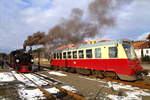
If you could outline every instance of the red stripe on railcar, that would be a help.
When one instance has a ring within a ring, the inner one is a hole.
[[[60,59],[54,59],[52,60],[51,61],[51,65],[55,66],[66,67],[73,67],[78,68],[91,69],[98,70],[109,71],[113,71],[117,73],[118,74],[134,75],[135,75],[136,71],[136,70],[140,70],[138,71],[142,70],[142,68],[139,61],[137,60],[120,59],[62,59],[64,60]]]

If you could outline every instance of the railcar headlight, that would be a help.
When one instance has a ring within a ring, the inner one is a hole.
[[[31,62],[34,62],[33,58],[32,60],[31,58]]]
[[[19,59],[16,59],[17,64],[19,61]]]

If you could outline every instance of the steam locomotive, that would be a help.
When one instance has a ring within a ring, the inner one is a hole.
[[[33,58],[33,57],[30,52],[26,52],[24,49],[20,49],[18,50],[12,51],[9,56],[9,61],[8,61],[10,66],[16,70],[18,71],[16,72],[24,72],[22,73],[28,72],[32,72]]]
[[[59,69],[67,71],[75,72],[88,75],[93,74],[99,77],[110,77],[119,79],[123,80],[132,81],[136,80],[140,78],[145,74],[147,74],[147,72],[143,70],[139,60],[138,59],[136,55],[133,47],[131,41],[126,39],[121,39],[123,40],[102,41],[97,43],[86,44],[74,45],[69,45],[71,46],[56,49],[53,53],[52,56],[50,63],[51,63],[51,68],[56,70]]]

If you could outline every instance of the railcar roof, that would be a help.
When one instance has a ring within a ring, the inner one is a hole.
[[[81,44],[80,46],[67,48],[60,50],[56,50],[53,52],[59,52],[67,50],[73,50],[80,49],[93,47],[100,46],[108,45],[117,44],[122,44],[124,40],[125,41],[131,41],[128,39],[122,39],[118,40],[113,40],[105,42],[101,42],[101,41],[97,43],[93,44]]]

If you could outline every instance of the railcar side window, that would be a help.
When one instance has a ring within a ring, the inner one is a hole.
[[[86,52],[86,58],[92,58],[92,49],[87,49]]]
[[[62,59],[62,53],[60,53],[60,59]]]
[[[54,53],[54,59],[56,59],[56,53]]]
[[[117,58],[118,55],[117,54],[118,52],[117,47],[109,47],[109,57],[112,58]]]
[[[99,48],[95,48],[95,58],[101,58],[101,49]]]
[[[73,51],[73,58],[77,58],[77,51]]]
[[[81,50],[77,53],[79,54],[79,58],[84,58],[84,55],[83,50]]]
[[[63,59],[66,59],[66,52],[64,52],[63,55]]]
[[[68,59],[72,58],[71,57],[71,52],[68,52]]]
[[[57,53],[57,59],[59,59],[60,55],[59,57],[59,53]]]

